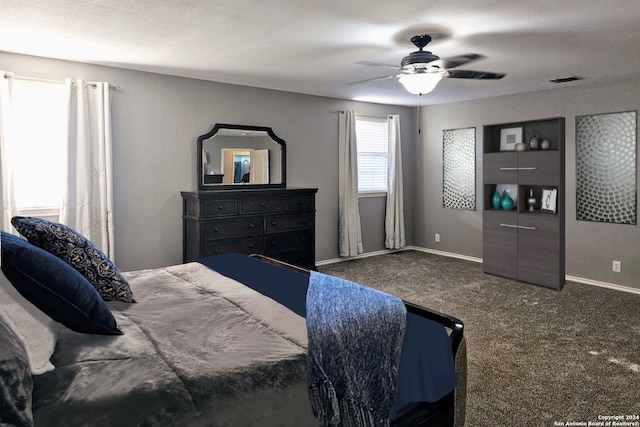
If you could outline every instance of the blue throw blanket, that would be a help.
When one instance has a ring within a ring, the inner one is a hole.
[[[445,328],[438,323],[412,313],[407,313],[403,347],[400,357],[396,401],[391,414],[391,421],[395,420],[407,411],[414,402],[435,402],[453,390],[458,384],[451,345]],[[203,258],[200,262],[224,275],[242,283],[282,304],[302,317],[307,317],[306,308],[307,295],[310,279],[307,275],[270,264],[248,256],[236,253],[229,253]]]
[[[309,340],[309,377],[310,397],[315,416],[326,426],[362,427],[369,426],[388,426],[390,413],[395,401],[398,367],[405,328],[406,310],[403,302],[397,297],[334,277],[312,271],[307,296],[307,325]]]

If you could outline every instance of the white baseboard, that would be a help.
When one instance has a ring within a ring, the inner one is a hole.
[[[360,254],[352,257],[343,257],[320,261],[316,262],[316,265],[325,265],[357,259],[398,252],[409,250],[413,250],[444,256],[480,263],[483,262],[482,258],[473,257],[449,252],[414,246],[408,246],[398,250],[384,250]],[[611,283],[598,281],[590,279],[567,275],[564,278],[568,281],[611,289],[634,294],[640,294],[640,289]]]
[[[427,248],[412,246],[407,248],[408,249],[429,253],[439,255],[460,259],[479,263],[483,262],[482,258],[473,257],[454,253]]]
[[[606,288],[612,289],[616,290],[640,295],[640,289],[611,283],[598,281],[590,279],[566,275],[565,277],[567,281],[570,281],[584,284]]]
[[[319,261],[315,261],[317,266],[337,263],[347,261],[358,259],[366,258],[374,256],[394,253],[412,249],[411,247],[406,247],[401,249],[395,250],[390,249],[377,251],[364,253],[355,256],[347,257],[343,257],[325,260]]]

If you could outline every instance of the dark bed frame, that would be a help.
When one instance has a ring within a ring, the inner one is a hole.
[[[430,403],[424,402],[417,404],[408,412],[390,423],[390,427],[454,427],[456,412],[456,390],[453,390],[436,402]],[[408,312],[418,315],[441,324],[448,330],[454,358],[455,360],[463,342],[464,332],[463,322],[456,318],[403,300]],[[309,270],[259,254],[255,254],[250,256],[275,265],[293,270],[306,275],[311,275]],[[464,408],[458,408],[458,414],[464,418]],[[466,389],[466,383],[458,386]],[[455,370],[458,372],[458,365]]]

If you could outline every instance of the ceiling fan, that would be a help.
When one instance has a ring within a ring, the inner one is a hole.
[[[442,78],[473,79],[495,80],[503,78],[506,74],[499,73],[465,70],[460,70],[455,68],[483,58],[482,55],[470,53],[442,59],[431,52],[423,50],[432,39],[430,35],[423,34],[411,37],[411,41],[418,49],[402,59],[400,68],[390,65],[372,62],[359,62],[365,65],[390,67],[398,69],[400,73],[392,75],[363,80],[350,84],[356,84],[392,78],[398,78],[401,84],[411,93],[420,95],[431,92]]]

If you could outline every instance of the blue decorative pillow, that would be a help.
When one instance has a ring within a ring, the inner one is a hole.
[[[117,300],[130,303],[135,301],[128,282],[114,263],[98,248],[90,241],[74,230],[65,225],[33,217],[23,217],[15,216],[11,221],[14,227],[31,243],[45,250],[62,259],[82,274],[96,289],[105,301]]]
[[[16,236],[1,231],[1,270],[20,294],[54,320],[77,332],[108,335],[122,334],[112,314],[94,287],[77,271],[68,264],[46,251]]]

